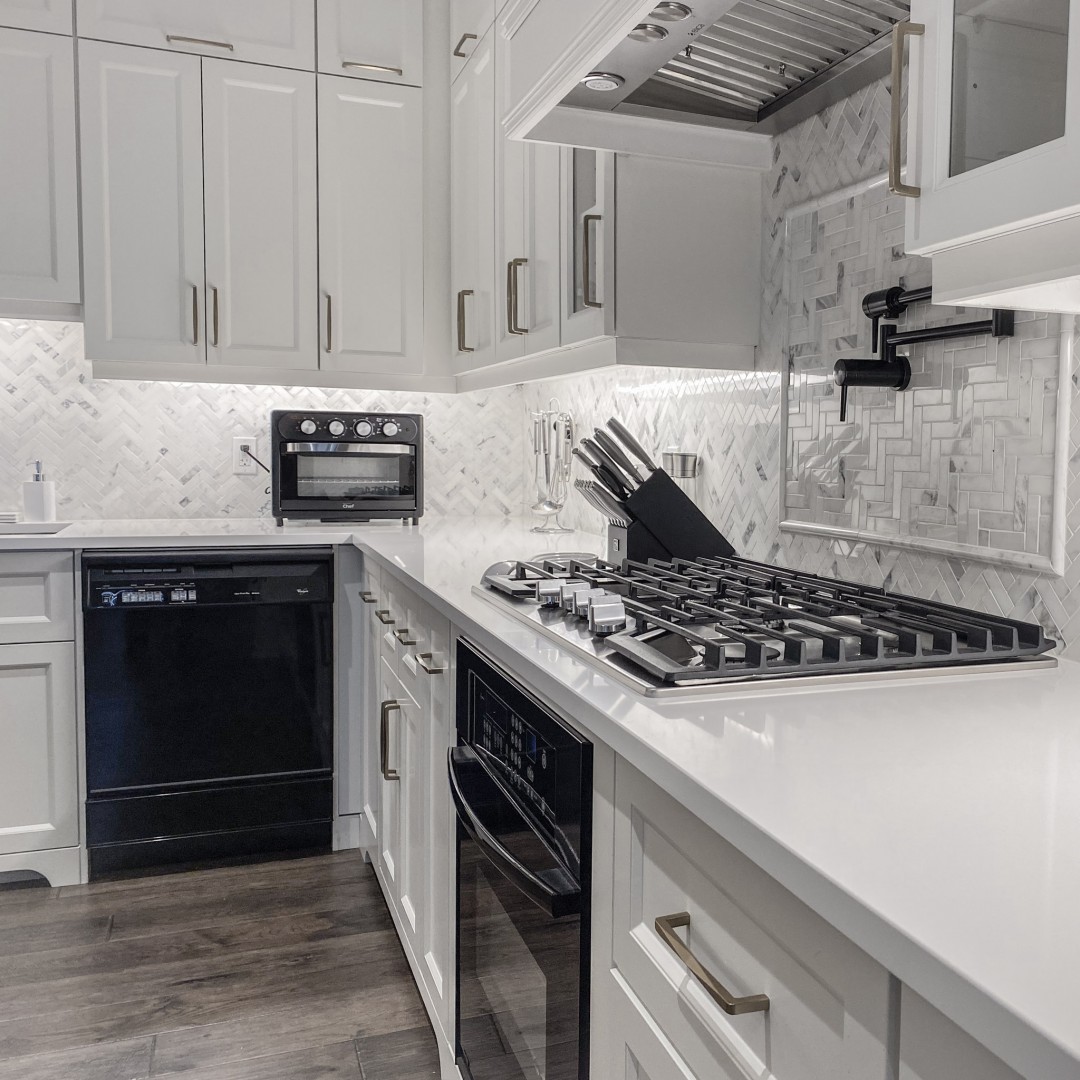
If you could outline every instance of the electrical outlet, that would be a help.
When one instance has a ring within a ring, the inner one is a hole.
[[[255,475],[258,471],[258,464],[245,452],[245,447],[252,454],[258,456],[258,436],[238,436],[232,438],[232,472],[236,475]]]

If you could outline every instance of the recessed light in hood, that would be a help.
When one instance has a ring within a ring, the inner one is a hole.
[[[580,80],[581,85],[590,90],[604,92],[614,91],[622,87],[625,81],[622,77],[616,74],[601,72],[592,72]]]
[[[663,27],[653,24],[643,23],[635,27],[628,35],[629,38],[635,41],[646,43],[660,41],[668,37],[668,31]]]
[[[682,3],[663,1],[655,7],[651,13],[650,18],[664,21],[675,22],[682,21],[690,17],[693,13],[692,9]]]

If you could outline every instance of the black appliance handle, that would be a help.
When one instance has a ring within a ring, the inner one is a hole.
[[[458,771],[459,765],[472,759],[479,768],[483,768],[470,749],[463,747],[452,747],[448,754],[448,769],[450,788],[460,824],[487,858],[506,879],[550,917],[556,919],[580,913],[582,904],[581,890],[566,871],[557,870],[535,873],[522,864],[483,824],[471,807],[463,791]]]

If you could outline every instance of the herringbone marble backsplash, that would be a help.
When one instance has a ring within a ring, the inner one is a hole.
[[[520,387],[455,396],[277,387],[94,380],[84,354],[81,324],[0,322],[0,509],[19,509],[26,460],[41,457],[58,488],[58,517],[64,520],[232,516],[242,518],[269,515],[266,474],[235,476],[230,469],[231,437],[258,434],[262,452],[267,452],[270,410],[283,407],[352,411],[379,410],[422,413],[426,419],[425,495],[428,510],[434,513],[516,515],[522,510],[522,393]]]
[[[1080,656],[1080,384],[1076,371],[1061,390],[1074,398],[1069,438],[1066,567],[1063,577],[887,546],[794,535],[779,529],[780,494],[785,472],[781,451],[782,365],[791,312],[783,288],[789,252],[785,246],[784,215],[788,209],[881,174],[887,166],[888,88],[880,82],[788,132],[776,141],[773,167],[765,180],[762,331],[757,373],[623,369],[529,385],[525,389],[526,410],[543,407],[553,395],[574,414],[580,427],[590,430],[615,413],[656,452],[674,444],[702,456],[702,472],[697,483],[696,500],[737,548],[751,558],[782,562],[808,571],[883,586],[897,591],[1041,622],[1072,653]],[[1020,342],[1039,339],[1038,356],[1050,363],[1056,320],[1026,316]],[[577,496],[572,496],[563,522],[598,532],[601,517]],[[871,253],[904,262],[903,250],[895,250],[895,232],[885,228],[881,235],[889,251]],[[944,363],[944,354],[920,356],[928,385],[935,382],[933,367]],[[1003,361],[1001,380],[1008,383],[1009,359]],[[859,234],[859,249],[866,251],[868,236]],[[1034,548],[1041,551],[1045,539],[1040,533]],[[860,294],[866,290],[858,281],[850,286]],[[924,438],[931,439],[931,426],[924,426]]]

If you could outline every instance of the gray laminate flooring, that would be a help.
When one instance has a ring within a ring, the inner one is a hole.
[[[153,1077],[200,1080],[428,1080],[439,1075],[435,1040],[370,865],[351,852],[322,857],[60,888],[0,888],[0,1080],[142,1080]]]

